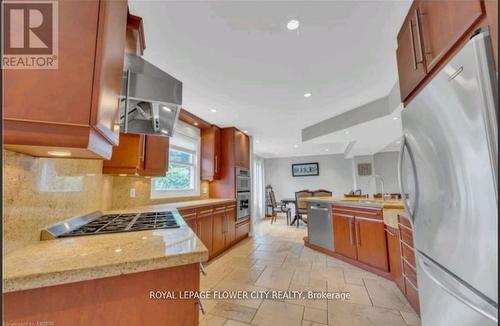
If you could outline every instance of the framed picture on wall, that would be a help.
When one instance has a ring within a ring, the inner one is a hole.
[[[315,176],[319,176],[319,164],[316,162],[312,163],[310,163],[292,164],[292,176],[294,177]]]

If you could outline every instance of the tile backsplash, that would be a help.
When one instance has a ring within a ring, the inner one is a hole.
[[[98,210],[104,211],[109,210],[130,208],[147,205],[209,198],[208,189],[208,182],[201,182],[201,196],[195,197],[160,199],[150,199],[151,179],[142,177],[121,177],[102,174],[102,160],[78,159],[66,159],[38,158],[3,150],[3,194],[3,236],[4,254],[8,252],[39,241],[41,229],[71,217],[86,214]],[[136,198],[130,198],[130,190],[133,186],[136,190]]]

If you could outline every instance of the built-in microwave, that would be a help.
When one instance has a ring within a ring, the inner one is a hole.
[[[247,192],[251,191],[251,182],[249,170],[238,167],[236,169],[236,192]]]

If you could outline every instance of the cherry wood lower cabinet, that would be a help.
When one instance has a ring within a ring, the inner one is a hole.
[[[389,270],[386,239],[383,220],[382,209],[339,206],[334,205],[332,211],[333,217],[334,239],[335,252],[356,262],[360,263],[362,267],[368,267],[375,271],[379,271],[386,274]]]
[[[418,288],[416,272],[416,268],[415,253],[413,245],[413,234],[411,225],[406,216],[398,215],[398,221],[399,231],[401,235],[400,239],[401,257],[400,255],[402,276],[404,283],[404,287],[403,292],[414,309],[419,313],[420,311],[418,292]]]
[[[386,225],[385,229],[387,238],[387,243],[389,259],[389,265],[390,273],[393,279],[404,294],[405,291],[405,285],[402,271],[401,250],[401,246],[399,234],[399,230]]]
[[[250,218],[236,224],[236,206],[234,202],[228,204],[219,204],[211,206],[207,206],[196,208],[178,208],[179,212],[186,222],[202,241],[209,251],[209,259],[219,255],[238,241],[248,236],[250,229]]]
[[[357,259],[357,250],[356,245],[354,242],[354,216],[340,213],[333,213],[334,242],[335,252],[336,252],[342,255],[353,259]]]
[[[191,299],[182,300],[160,299],[151,299],[151,291],[198,291],[200,287],[199,263],[182,266],[129,274],[28,290],[7,293],[3,293],[4,307],[4,324],[35,324],[43,321],[50,322],[55,325],[157,325],[198,325],[199,313],[199,304],[197,300]]]

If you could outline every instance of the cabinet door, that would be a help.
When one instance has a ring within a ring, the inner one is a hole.
[[[164,136],[146,135],[144,141],[144,150],[143,157],[142,168],[139,174],[143,176],[165,176],[168,169],[169,138]]]
[[[249,150],[250,152],[249,145],[249,137],[241,131],[235,129],[235,161],[237,166],[243,167],[249,169],[250,167],[250,161],[249,154],[250,156]]]
[[[225,243],[225,247],[229,247],[230,246],[234,243],[235,239],[235,235],[236,229],[235,231],[236,223],[236,206],[234,205],[230,205],[226,207],[226,224]]]
[[[220,177],[220,129],[215,126],[210,126],[212,127],[201,129],[201,176],[202,180],[206,180],[211,181]]]
[[[349,215],[334,213],[333,216],[333,222],[334,240],[335,252],[347,257],[354,259],[356,259],[357,255],[355,240],[354,229],[354,217]]]
[[[465,0],[461,1],[451,0],[443,0],[439,1],[419,1],[419,5],[416,9],[415,20],[421,26],[424,52],[428,70],[432,69],[453,45],[481,18],[484,13],[481,0]]]
[[[91,115],[91,122],[102,135],[114,145],[118,145],[119,141],[119,98],[122,82],[128,10],[127,1],[100,1],[99,20],[93,90],[93,95]]]
[[[108,174],[136,174],[141,162],[142,154],[144,150],[144,136],[136,134],[130,134],[120,133],[120,145],[113,147],[112,156],[110,160],[103,160],[103,173]]]
[[[387,247],[383,220],[355,217],[355,228],[357,251],[357,259],[362,262],[384,271],[389,271],[388,262]]]
[[[212,249],[214,256],[224,250],[225,246],[225,242],[226,220],[225,208],[223,205],[222,207],[218,207],[214,210],[213,219],[213,232]]]
[[[410,10],[397,37],[398,48],[396,52],[401,98],[403,102],[410,94],[424,78],[426,75],[426,71],[422,46],[421,32],[417,20],[417,2],[414,2],[414,4]]]
[[[3,71],[4,77],[3,85],[4,89],[3,117],[7,119],[16,119],[64,124],[88,125],[90,120],[90,111],[93,89],[94,69],[99,11],[99,1],[59,1],[58,6],[58,65],[58,69],[7,69]],[[32,138],[40,138],[44,135],[33,134]]]
[[[404,294],[405,288],[402,270],[401,259],[401,255],[399,235],[398,229],[386,227],[387,244],[388,248],[389,262],[389,268],[391,275],[393,279]]]
[[[209,258],[213,255],[212,243],[213,239],[213,212],[212,208],[208,209],[206,208],[204,209],[200,209],[197,214],[197,228],[196,233],[202,242],[207,248],[209,252]]]

